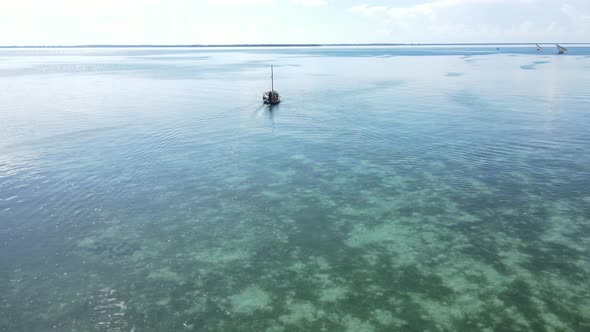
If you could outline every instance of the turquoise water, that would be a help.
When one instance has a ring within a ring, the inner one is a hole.
[[[564,57],[547,48],[538,54],[533,47],[455,47],[413,48],[179,49],[0,49],[0,313],[0,331],[559,331],[590,331],[590,306],[590,47],[572,47]],[[269,89],[269,64],[275,65],[276,86],[284,102],[271,109],[261,105],[262,92]]]

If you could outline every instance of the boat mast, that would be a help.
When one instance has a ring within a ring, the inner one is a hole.
[[[274,91],[274,74],[273,65],[271,65],[271,91]]]

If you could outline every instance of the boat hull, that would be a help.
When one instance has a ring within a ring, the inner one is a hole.
[[[280,103],[281,99],[280,100],[280,95],[275,91],[270,91],[272,92],[268,92],[263,95],[263,103],[269,105],[275,105]]]

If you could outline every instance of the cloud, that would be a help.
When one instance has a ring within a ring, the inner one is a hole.
[[[561,5],[561,11],[566,15],[573,19],[585,21],[590,21],[590,14],[570,3],[565,3]]]
[[[207,0],[208,3],[212,5],[225,6],[251,6],[266,5],[279,3],[282,1],[268,0]],[[288,3],[292,4],[313,7],[322,6],[327,4],[327,0],[288,0]]]
[[[349,11],[353,13],[365,16],[369,16],[379,14],[383,14],[387,12],[389,8],[390,7],[382,6],[371,6],[366,4],[362,4],[350,8]]]
[[[219,43],[392,42],[422,43],[435,42],[447,43],[460,42],[585,42],[590,34],[590,0],[348,0],[344,1],[326,0],[127,0],[0,0],[0,41],[0,45],[49,44],[154,43]],[[317,15],[304,15],[305,11]],[[298,15],[280,15],[286,13]]]
[[[312,7],[322,6],[327,4],[327,1],[325,0],[289,0],[289,1],[291,4],[307,6],[314,6]]]
[[[536,0],[437,0],[435,1],[427,2],[405,7],[383,6],[374,6],[363,4],[349,8],[349,11],[358,14],[366,16],[377,15],[386,15],[395,18],[415,18],[421,16],[427,16],[432,17],[436,15],[436,9],[447,8],[460,7],[468,5],[484,5],[508,3],[534,3]]]
[[[95,14],[103,14],[115,11],[122,11],[133,10],[145,6],[150,6],[159,5],[161,1],[151,0],[144,1],[138,0],[128,0],[124,1],[110,0],[95,1],[85,0],[55,0],[49,1],[27,0],[21,0],[19,1],[0,1],[0,10],[10,12],[19,12],[35,11],[68,12]]]
[[[347,10],[361,17],[366,17],[374,26],[374,34],[385,41],[412,43],[501,42],[550,42],[554,41],[569,42],[585,41],[590,30],[590,1],[586,0],[429,0],[409,5],[387,5],[366,3],[351,7]]]
[[[229,6],[243,6],[262,5],[266,5],[271,4],[275,1],[271,0],[207,0],[208,3],[212,5]]]

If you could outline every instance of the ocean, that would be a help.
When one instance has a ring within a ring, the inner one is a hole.
[[[407,47],[180,48],[60,48],[0,49],[0,331],[269,331],[590,331],[590,47],[572,45],[564,56],[549,46],[538,52],[530,46]],[[274,83],[283,103],[272,107],[262,105],[262,93],[270,89],[270,65],[274,66]]]

